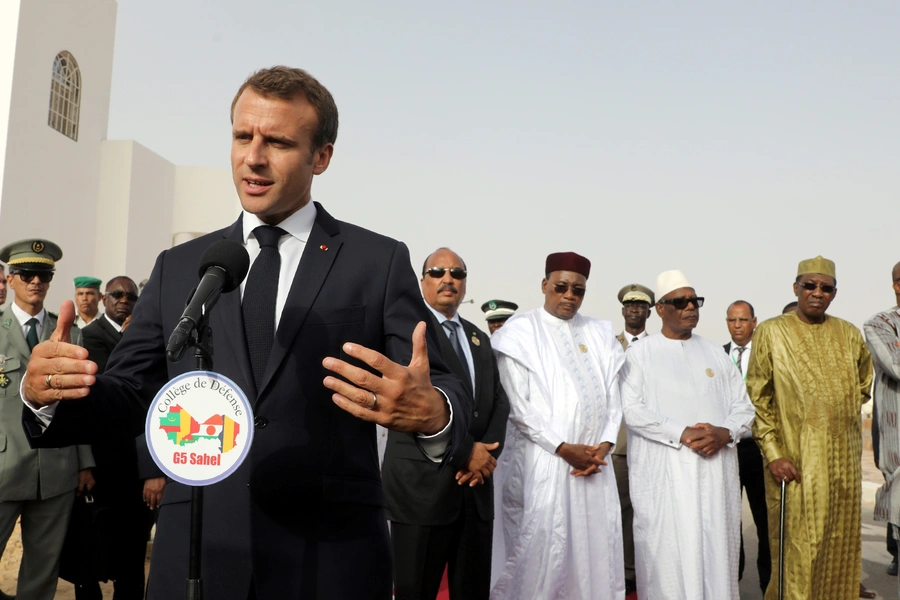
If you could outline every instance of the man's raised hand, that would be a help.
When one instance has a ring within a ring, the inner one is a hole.
[[[74,322],[75,314],[74,304],[69,300],[65,300],[61,306],[56,328],[50,339],[35,346],[30,357],[23,386],[26,399],[37,405],[46,405],[58,401],[85,397],[89,392],[89,388],[96,380],[97,365],[88,359],[88,351],[71,343],[71,328]]]
[[[374,422],[396,431],[420,433],[430,435],[440,431],[449,423],[450,411],[445,399],[431,384],[429,363],[425,333],[427,326],[421,321],[414,330],[412,338],[412,355],[409,365],[405,367],[392,361],[382,354],[358,344],[345,343],[343,349],[348,355],[363,362],[381,373],[381,377],[336,358],[328,357],[323,360],[324,367],[347,380],[329,376],[322,380],[325,386],[335,392],[331,398],[340,408],[361,419]]]

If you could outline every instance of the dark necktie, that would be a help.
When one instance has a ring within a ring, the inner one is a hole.
[[[740,372],[743,374],[742,365],[742,356],[745,350],[745,347],[737,347],[737,355],[736,364]]]
[[[39,343],[39,338],[37,332],[38,319],[32,317],[25,324],[30,327],[27,333],[26,338],[30,351]]]
[[[278,246],[279,239],[287,233],[283,230],[273,226],[259,226],[252,231],[259,243],[260,251],[254,262],[247,278],[242,303],[242,312],[249,355],[256,387],[259,393],[275,334],[275,311],[281,261]]]
[[[442,325],[447,332],[451,344],[462,366],[464,372],[466,376],[465,381],[466,385],[471,389],[472,380],[471,375],[466,357],[461,345],[457,332],[460,327],[458,323],[449,320],[443,322]]]
[[[638,341],[639,338],[636,336],[634,336],[631,341],[632,343]]]

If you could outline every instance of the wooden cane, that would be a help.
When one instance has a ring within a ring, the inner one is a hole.
[[[780,521],[779,532],[779,562],[778,599],[783,600],[783,589],[784,579],[783,575],[784,565],[784,542],[785,536],[784,532],[785,526],[785,511],[786,483],[784,478],[781,483]]]

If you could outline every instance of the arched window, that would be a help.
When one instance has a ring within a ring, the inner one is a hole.
[[[62,51],[54,58],[53,65],[48,120],[48,125],[77,142],[79,122],[81,90],[81,77],[78,65],[74,57],[67,51]]]

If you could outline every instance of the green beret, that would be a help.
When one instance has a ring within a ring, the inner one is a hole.
[[[74,278],[74,284],[76,288],[94,288],[99,290],[103,282],[98,278],[86,276],[82,276]]]
[[[11,243],[0,249],[0,260],[10,266],[18,269],[32,271],[53,271],[55,267],[55,261],[61,260],[63,253],[59,246],[52,242],[42,239],[27,239]]]

